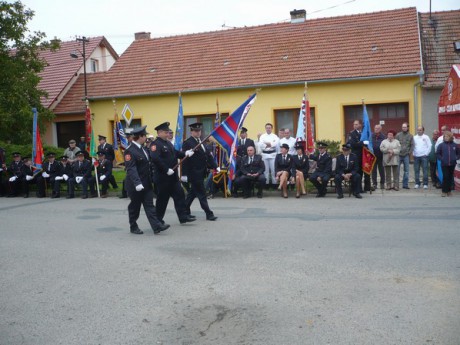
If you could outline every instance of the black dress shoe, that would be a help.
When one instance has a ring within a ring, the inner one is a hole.
[[[138,228],[134,228],[130,230],[131,233],[141,235],[139,234],[143,234],[143,231]]]
[[[257,198],[262,198],[262,193],[257,193]]]
[[[212,215],[208,215],[207,214],[206,219],[210,221],[214,221],[219,217],[214,216],[216,215],[210,214]]]
[[[60,198],[60,195],[59,194],[55,194],[50,197],[52,198]]]
[[[28,192],[26,195],[25,193],[23,197],[25,198],[28,198],[29,196]]]
[[[170,226],[171,225],[165,224],[161,224],[160,222],[160,225],[153,229],[154,234],[158,234],[163,231],[167,230]]]
[[[70,199],[74,198],[74,195],[69,195],[65,198]]]
[[[248,199],[249,197],[249,195],[245,195],[244,194],[243,199]]]
[[[122,195],[118,197],[121,199],[126,198],[128,197],[126,195]]]
[[[88,197],[87,195],[84,195],[80,198],[85,199],[89,198]]]
[[[339,194],[337,197],[337,199],[341,199],[344,198],[343,194]]]
[[[181,220],[180,219],[180,224],[184,224],[188,222],[192,222],[196,220],[196,218],[193,218],[189,216],[187,216],[187,217]]]
[[[194,215],[188,215],[188,217],[195,219],[196,219],[196,216]]]
[[[358,193],[353,196],[357,197],[355,198],[362,199],[362,196]]]

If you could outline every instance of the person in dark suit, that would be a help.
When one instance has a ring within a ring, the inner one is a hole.
[[[99,141],[98,150],[100,152],[104,152],[105,156],[105,158],[113,164],[113,162],[115,159],[115,153],[112,145],[108,144],[106,141],[106,137],[101,135],[98,136]],[[111,174],[109,178],[109,181],[113,188],[117,190],[118,186],[113,175]]]
[[[285,143],[280,146],[280,153],[277,154],[275,158],[275,178],[276,182],[279,182],[278,190],[282,190],[282,195],[285,199],[288,197],[287,188],[287,184],[290,177],[292,166],[291,168],[292,158],[290,154],[288,154],[289,148],[288,144]]]
[[[304,146],[305,141],[299,141],[294,145],[295,151],[296,149],[296,154],[292,156],[292,162],[291,179],[293,179],[295,183],[296,189],[296,198],[300,198],[300,196],[306,194],[305,184],[305,180],[308,176],[309,166],[309,161],[308,156],[305,155]]]
[[[190,215],[190,208],[192,203],[195,198],[199,198],[200,205],[206,215],[206,219],[214,222],[217,218],[211,210],[208,205],[204,183],[208,167],[215,169],[219,172],[221,172],[210,152],[201,142],[201,135],[202,123],[195,123],[190,125],[191,135],[183,144],[182,151],[185,152],[198,146],[194,151],[194,155],[184,160],[182,164],[182,179],[188,181],[190,184],[190,189],[187,194],[185,202],[186,202],[187,215]]]
[[[153,180],[157,188],[156,210],[157,218],[162,222],[164,217],[170,197],[173,198],[176,213],[181,224],[189,222],[195,221],[195,217],[187,214],[185,203],[185,195],[177,174],[178,159],[184,158],[185,156],[190,157],[194,154],[193,149],[186,152],[175,150],[173,144],[167,139],[170,131],[169,122],[165,122],[154,128],[157,132],[157,138],[151,144],[149,150],[150,157],[154,167]]]
[[[69,195],[66,197],[69,199],[74,198],[75,193],[75,185],[77,184],[81,185],[82,189],[82,199],[88,198],[88,179],[91,177],[92,167],[91,163],[88,160],[84,159],[84,153],[80,151],[76,154],[77,160],[73,163],[72,168],[72,176],[69,180]]]
[[[331,156],[327,153],[327,144],[323,142],[318,142],[319,153],[310,155],[309,158],[317,162],[317,166],[315,170],[311,175],[309,179],[311,183],[315,186],[318,191],[316,197],[325,197],[327,190],[327,186],[332,173],[332,160]]]
[[[47,154],[47,161],[43,163],[42,168],[42,172],[36,176],[36,181],[38,186],[37,197],[42,198],[46,196],[46,189],[47,185],[54,185],[55,179],[60,170],[59,163],[55,159],[55,152],[51,152]]]
[[[240,134],[240,138],[238,141],[237,152],[237,156],[242,157],[246,155],[247,153],[247,148],[250,146],[255,147],[255,142],[251,139],[247,138],[247,128],[243,127],[241,127]]]
[[[0,149],[0,197],[4,197],[6,195],[6,191],[4,183],[4,178],[3,178],[7,169],[6,167],[5,156],[5,151],[1,146]]]
[[[385,172],[383,164],[383,154],[380,149],[380,144],[381,146],[382,141],[386,139],[386,136],[381,132],[382,128],[381,124],[374,125],[374,132],[372,135],[373,152],[376,157],[376,162],[373,168],[372,173],[372,185],[371,190],[377,189],[377,171],[379,172],[380,180],[380,189],[384,190],[385,178]]]
[[[67,186],[67,193],[69,196],[69,185],[68,181],[73,175],[72,171],[72,167],[68,160],[67,155],[66,157],[65,155],[60,157],[59,168],[59,170],[55,178],[53,188],[53,193],[51,197],[52,198],[60,198],[60,185],[63,181]]]
[[[102,151],[97,151],[98,159],[95,163],[97,174],[98,182],[101,186],[101,198],[107,198],[107,191],[110,177],[112,176],[112,170],[113,166],[111,161],[105,158],[105,153]],[[96,176],[91,176],[88,181],[91,197],[96,197],[97,195],[95,190],[96,180]]]
[[[335,179],[335,183],[337,194],[337,199],[343,199],[342,181],[350,182],[354,197],[361,199],[359,184],[360,184],[361,178],[358,172],[359,169],[358,164],[358,160],[355,154],[350,153],[351,149],[351,145],[347,144],[342,145],[342,154],[338,155],[336,161]]]
[[[153,202],[153,189],[151,177],[149,152],[143,146],[146,140],[146,125],[132,130],[133,140],[130,146],[125,150],[124,155],[126,174],[125,186],[128,196],[131,200],[128,206],[128,212],[130,228],[130,232],[134,234],[143,234],[143,231],[140,230],[137,223],[142,205],[154,234],[158,234],[171,226],[164,224],[157,218],[156,211]]]
[[[241,158],[240,162],[241,166],[240,170],[241,174],[236,180],[236,184],[240,185],[243,190],[243,198],[250,198],[252,184],[256,185],[257,191],[257,197],[262,199],[263,188],[265,187],[266,181],[264,174],[265,169],[265,165],[260,155],[255,154],[255,146],[247,146],[247,155]]]
[[[22,180],[24,176],[23,173],[23,167],[24,163],[19,152],[12,152],[13,160],[8,167],[7,171],[10,177],[8,179],[5,183],[7,185],[9,192],[8,197],[14,197],[18,196],[21,192],[22,186]]]
[[[358,160],[358,173],[360,177],[359,189],[361,193],[363,191],[362,187],[362,183],[361,183],[363,175],[362,166],[362,147],[370,143],[364,143],[361,139],[362,127],[362,123],[360,120],[356,120],[352,123],[354,128],[353,131],[349,132],[348,137],[347,144],[350,144],[352,153],[355,154]],[[364,173],[364,191],[370,191],[371,187],[370,176]]]

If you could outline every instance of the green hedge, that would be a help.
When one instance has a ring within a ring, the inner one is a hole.
[[[30,157],[31,159],[32,153],[32,145],[22,145],[8,144],[4,142],[0,142],[0,146],[5,150],[5,156],[6,164],[9,164],[12,160],[13,162],[12,155],[13,152],[19,152],[23,158],[26,157]],[[43,150],[44,148],[45,157],[48,152],[52,152],[56,153],[57,157],[62,156],[65,150],[65,149],[52,146],[44,145]]]

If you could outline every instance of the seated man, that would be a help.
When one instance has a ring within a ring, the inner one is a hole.
[[[69,196],[69,186],[68,182],[69,178],[73,176],[72,173],[72,167],[68,160],[67,156],[63,155],[60,159],[59,168],[59,170],[55,177],[53,187],[53,192],[51,198],[59,198],[60,196],[60,186],[61,182],[64,182],[67,186],[67,193]]]
[[[332,173],[332,160],[331,156],[327,152],[327,144],[322,142],[318,142],[319,153],[310,155],[309,158],[317,162],[317,166],[315,170],[311,175],[309,179],[313,185],[317,188],[318,192],[316,197],[325,197],[326,195],[328,182]]]
[[[338,156],[336,162],[335,187],[336,185],[337,196],[338,200],[343,198],[342,184],[342,180],[351,183],[351,187],[353,191],[353,195],[357,198],[361,199],[362,197],[360,194],[360,184],[361,178],[359,174],[358,163],[358,159],[355,154],[351,153],[351,144],[342,145],[342,149],[343,153]]]
[[[105,158],[105,152],[101,151],[97,151],[98,159],[95,163],[97,173],[98,181],[101,186],[101,198],[107,198],[107,193],[108,185],[112,175],[112,162]],[[88,178],[88,185],[89,183],[91,197],[97,196],[95,189],[96,179],[95,175]]]
[[[21,154],[18,152],[12,152],[13,160],[8,167],[7,172],[10,176],[5,182],[5,189],[9,191],[8,197],[15,197],[21,194],[22,180],[24,178],[23,171],[23,167],[24,163],[21,158]]]
[[[258,198],[262,198],[262,192],[266,182],[265,175],[264,177],[265,166],[261,156],[255,154],[255,146],[247,146],[247,156],[244,156],[241,160],[241,170],[240,168],[241,175],[238,179],[238,184],[241,184],[243,191],[243,198],[249,198],[250,196],[252,184],[255,184],[258,190],[257,195]]]
[[[46,188],[48,184],[54,185],[55,178],[59,172],[60,168],[59,163],[55,159],[55,153],[51,152],[47,154],[47,161],[43,163],[42,170],[41,174],[38,174],[36,178],[38,187],[37,196],[38,198],[42,198],[46,196]]]
[[[88,198],[88,180],[91,176],[91,170],[92,166],[90,162],[84,159],[84,153],[80,151],[76,154],[77,160],[73,163],[72,168],[72,176],[69,180],[69,195],[66,197],[69,199],[74,198],[75,185],[79,183],[82,187],[82,199]]]
[[[24,194],[24,198],[28,198],[29,196],[29,188],[30,184],[34,184],[37,182],[34,178],[32,163],[31,159],[29,157],[25,157],[23,160],[22,172],[21,183]]]

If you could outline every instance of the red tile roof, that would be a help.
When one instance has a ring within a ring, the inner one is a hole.
[[[44,51],[40,53],[40,57],[46,60],[48,65],[40,75],[42,79],[40,82],[38,87],[48,92],[48,97],[42,99],[42,104],[46,107],[50,108],[63,90],[72,80],[83,64],[83,59],[80,57],[77,59],[70,57],[70,53],[77,50],[82,51],[82,43],[75,41],[70,41],[61,43],[60,49],[54,52],[49,50]],[[118,56],[108,42],[102,35],[98,37],[90,37],[86,47],[86,54],[87,59],[95,49],[100,45],[105,45],[117,58]]]
[[[394,75],[413,75],[422,69],[416,7],[396,10],[310,20],[302,23],[281,23],[211,32],[134,41],[104,77],[104,83],[89,92],[90,98],[99,98],[135,95],[144,95],[229,88],[249,87],[276,84],[285,84],[351,78],[367,78]]]
[[[424,87],[430,87],[441,88],[443,87],[450,72],[452,65],[460,63],[460,56],[459,52],[454,52],[453,41],[460,41],[460,10],[453,11],[433,12],[430,19],[430,13],[420,13],[421,38],[423,50],[423,59],[425,75]]]

